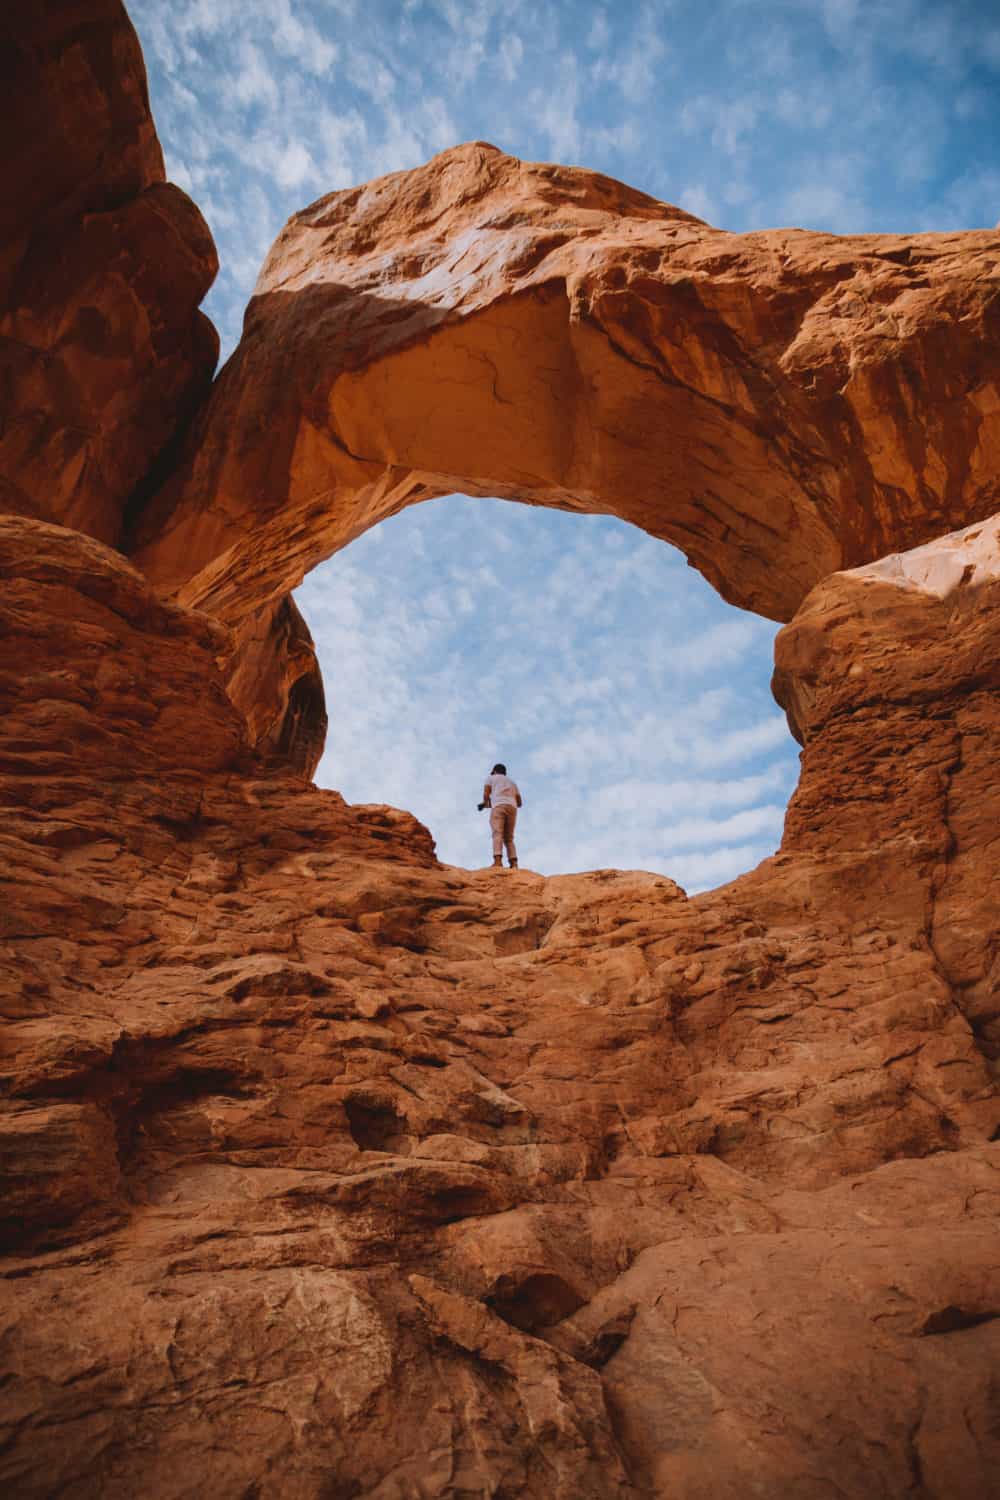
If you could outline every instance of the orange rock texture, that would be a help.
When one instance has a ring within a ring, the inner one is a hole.
[[[546,1500],[959,1499],[1000,1496],[1000,1098],[1000,839],[1000,516],[990,519],[987,235],[848,241],[813,235],[726,236],[591,173],[518,164],[484,147],[463,147],[421,170],[326,200],[295,220],[269,263],[241,345],[159,496],[139,516],[135,560],[114,549],[123,513],[88,503],[56,441],[38,448],[29,515],[0,514],[0,1491],[28,1499],[427,1500],[488,1495]],[[580,509],[612,509],[677,540],[733,595],[794,618],[778,636],[774,687],[804,748],[780,853],[731,885],[690,899],[665,875],[607,870],[562,878],[441,866],[430,833],[405,811],[348,805],[303,777],[322,747],[323,698],[308,631],[285,596],[297,570],[389,511],[471,473],[480,487]],[[81,79],[80,109],[92,111],[96,77],[140,158],[155,154],[135,40],[118,6],[43,4],[17,57],[28,76]],[[52,202],[85,192],[89,157],[75,132]],[[39,263],[39,294],[74,320],[78,287]],[[173,391],[157,419],[182,423],[189,396]],[[686,491],[659,424],[693,464]],[[252,414],[281,434],[265,464]],[[133,352],[149,334],[134,304]]]
[[[996,1494],[1000,1117],[991,1061],[1000,1051],[995,918],[1000,551],[998,523],[820,585],[778,641],[778,682],[806,744],[782,852],[731,886],[690,900],[666,877],[610,870],[561,879],[440,867],[429,835],[406,813],[354,807],[256,759],[216,664],[224,634],[210,618],[162,602],[121,556],[72,531],[11,518],[0,523],[3,848],[5,1270],[1,1481],[18,1496],[244,1495],[825,1496]]]
[[[677,544],[728,600],[785,621],[823,575],[932,538],[1000,510],[999,233],[845,237],[793,230],[732,235],[591,171],[522,162],[479,143],[445,152],[423,167],[325,197],[289,221],[262,269],[238,350],[217,384],[187,460],[140,520],[137,560],[162,589],[233,622],[296,585],[310,567],[382,518],[428,495],[460,490],[619,516]]]
[[[218,336],[198,307],[218,266],[212,237],[198,209],[180,189],[166,182],[162,155],[149,109],[140,44],[119,0],[32,0],[3,7],[0,17],[0,138],[3,142],[3,192],[0,201],[0,509],[69,525],[116,545],[121,537],[126,509],[162,451],[204,397],[218,356]]]
[[[322,756],[328,723],[324,686],[311,633],[291,595],[284,596],[244,619],[233,636],[226,663],[227,693],[244,719],[249,739],[258,751],[309,777],[314,773]]]

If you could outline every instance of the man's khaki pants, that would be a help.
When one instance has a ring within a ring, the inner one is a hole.
[[[517,859],[514,837],[517,809],[514,805],[502,804],[491,808],[490,821],[494,859],[500,858],[502,849],[505,845],[509,863]]]

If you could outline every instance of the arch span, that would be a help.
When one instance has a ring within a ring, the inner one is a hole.
[[[381,519],[422,498],[457,490],[621,517],[677,545],[729,601],[784,621],[819,579],[966,524],[998,509],[1000,327],[995,232],[847,237],[793,230],[731,235],[594,172],[523,163],[479,142],[449,150],[422,167],[323,198],[288,221],[262,269],[240,345],[218,381],[181,466],[138,519],[135,558],[162,590],[237,623],[295,585],[311,567]]]

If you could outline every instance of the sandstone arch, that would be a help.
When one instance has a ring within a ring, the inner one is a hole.
[[[445,152],[425,166],[324,198],[289,220],[262,269],[239,348],[220,377],[183,465],[137,521],[134,557],[162,590],[237,623],[280,596],[318,562],[377,521],[420,499],[456,490],[619,516],[677,544],[728,600],[776,619],[788,619],[818,579],[974,521],[997,510],[1000,445],[998,235],[993,232],[843,238],[794,230],[732,235],[593,172],[526,163],[479,142]]]
[[[999,1470],[996,1170],[1000,1164],[1000,523],[974,525],[908,555],[832,574],[778,637],[778,691],[806,742],[781,854],[722,890],[689,899],[664,877],[605,872],[510,884],[439,866],[429,834],[404,812],[349,806],[250,751],[276,735],[258,700],[256,718],[235,713],[217,669],[226,634],[205,616],[165,603],[125,558],[92,537],[115,511],[58,508],[67,492],[56,443],[38,464],[58,520],[0,516],[0,992],[5,1276],[0,1484],[5,1493],[330,1495],[518,1493],[526,1498],[794,1494],[802,1498],[994,1494]],[[150,559],[191,593],[238,617],[226,570],[245,570],[241,668],[259,686],[299,661],[296,715],[313,695],[305,628],[267,592],[321,542],[331,519],[322,494],[292,510],[276,485],[270,521],[283,550],[254,556],[252,476],[268,438],[221,386],[192,470],[149,521]],[[966,278],[968,324],[946,331],[929,356],[945,369],[953,343],[984,358],[967,376],[985,404],[986,292]],[[214,444],[239,478],[225,509],[200,517],[189,486]],[[871,520],[879,536],[930,525],[919,501]],[[68,18],[121,12],[117,0],[40,7]],[[407,473],[371,468],[373,514]],[[946,408],[934,431],[958,432],[968,399]],[[531,952],[511,953],[510,932],[539,932]]]

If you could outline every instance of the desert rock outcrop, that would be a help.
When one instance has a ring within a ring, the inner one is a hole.
[[[57,522],[117,545],[170,464],[170,447],[207,396],[218,353],[218,336],[198,305],[214,279],[218,257],[209,231],[194,203],[165,177],[162,153],[151,116],[140,44],[119,0],[79,0],[57,6],[47,2],[12,7],[0,19],[0,67],[3,79],[0,136],[18,146],[4,157],[4,193],[0,211],[0,510]],[[309,632],[290,598],[283,596],[246,615],[231,643],[227,676],[255,743],[309,775],[319,760],[326,723],[323,693]]]
[[[139,567],[89,532],[116,536],[120,513],[72,477],[57,441],[39,447],[30,516],[0,515],[0,1488],[27,1500],[326,1499],[497,1496],[545,1500],[744,1500],[747,1495],[944,1500],[999,1496],[1000,953],[994,892],[1000,887],[1000,517],[991,518],[990,235],[847,242],[817,235],[726,236],[592,173],[521,165],[478,146],[313,207],[279,241],[238,353],[146,522]],[[804,749],[780,852],[731,885],[690,899],[665,875],[607,870],[556,878],[443,867],[427,830],[405,811],[355,806],[308,784],[325,714],[311,641],[285,590],[316,554],[453,477],[575,509],[624,507],[629,463],[634,521],[683,543],[732,595],[794,617],[777,638],[775,688]],[[105,83],[120,88],[122,207],[84,203],[94,163],[72,156],[50,190],[75,224],[164,201],[134,36],[116,4],[41,5],[19,58],[31,88],[55,57],[98,121]],[[444,465],[441,388],[475,440],[483,468]],[[700,477],[698,497],[670,485],[656,411]],[[79,289],[37,260],[40,303],[75,320]],[[185,418],[184,382],[161,389],[163,430]],[[119,307],[133,352],[148,332],[136,301]],[[115,339],[92,326],[99,359],[114,362]]]
[[[781,853],[727,888],[690,900],[665,877],[608,871],[563,878],[466,872],[437,865],[429,836],[406,814],[345,804],[257,761],[215,663],[223,637],[211,619],[161,602],[123,558],[74,532],[11,518],[0,523],[5,714],[0,739],[4,817],[4,1138],[6,1225],[2,1479],[18,1495],[243,1494],[509,1494],[544,1497],[803,1495],[990,1495],[998,1460],[994,1378],[1000,1351],[998,1106],[988,1057],[996,1051],[995,931],[982,906],[998,878],[989,745],[997,735],[998,527],[980,527],[919,554],[825,581],[779,640],[779,678],[807,745]]]
[[[731,235],[591,171],[522,162],[479,143],[447,151],[423,167],[325,197],[290,220],[262,269],[239,348],[218,382],[187,459],[138,523],[136,559],[163,590],[233,622],[295,586],[309,568],[380,519],[426,496],[460,490],[619,516],[677,544],[727,599],[785,621],[823,575],[911,546],[997,511],[1000,441],[998,233],[844,237],[793,230]]]
[[[243,717],[250,740],[262,755],[270,756],[311,778],[323,754],[328,721],[323,681],[311,634],[292,596],[287,594],[242,621],[234,635],[226,666],[227,693]]]
[[[137,37],[119,0],[74,0],[59,5],[33,1],[6,7],[0,19],[0,137],[4,142],[4,183],[0,221],[0,510],[66,524],[115,545],[121,538],[126,508],[165,447],[205,397],[218,355],[218,336],[198,307],[216,274],[217,258],[211,235],[198,209],[179,188],[166,182],[162,154],[149,109],[144,65]]]

